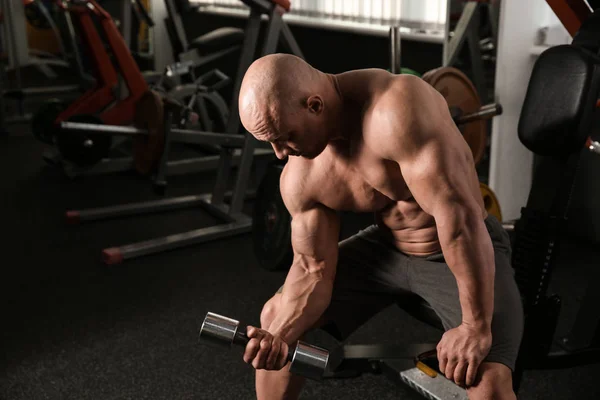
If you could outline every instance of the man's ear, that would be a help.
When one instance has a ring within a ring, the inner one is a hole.
[[[324,107],[324,103],[321,97],[317,95],[312,95],[314,96],[310,96],[307,100],[307,106],[310,112],[312,112],[318,115],[322,112]]]

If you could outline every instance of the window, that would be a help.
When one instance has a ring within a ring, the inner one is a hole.
[[[419,23],[444,25],[446,20],[447,0],[291,0],[292,7],[290,14],[323,19],[344,19],[355,22],[363,22],[380,25],[403,24]],[[212,7],[235,8],[243,9],[247,7],[239,0],[187,0],[193,3]]]

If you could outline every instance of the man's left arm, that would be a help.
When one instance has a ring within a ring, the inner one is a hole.
[[[385,129],[381,136],[380,148],[386,158],[398,162],[404,179],[415,200],[425,212],[433,216],[436,222],[439,239],[446,262],[456,278],[462,312],[462,323],[456,332],[447,332],[446,339],[450,338],[460,359],[456,365],[439,360],[449,378],[461,383],[472,384],[476,370],[491,346],[491,327],[494,299],[494,284],[495,268],[493,247],[483,219],[481,202],[474,196],[474,164],[469,152],[465,150],[466,143],[452,120],[445,99],[425,82],[412,79],[401,83],[397,98],[410,98],[410,103],[398,100],[401,104],[388,108],[384,125],[392,129]],[[469,344],[450,336],[456,336],[478,342]],[[437,350],[444,349],[444,338]]]

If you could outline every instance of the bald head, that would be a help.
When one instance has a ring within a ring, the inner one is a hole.
[[[268,140],[268,131],[279,131],[279,125],[283,122],[281,116],[293,116],[302,108],[303,104],[309,96],[319,91],[319,82],[322,74],[303,60],[295,56],[286,54],[276,54],[263,57],[255,61],[247,71],[243,80],[240,92],[239,101],[240,118],[246,129],[260,139],[266,134]]]
[[[331,131],[324,111],[326,102],[331,107],[334,103],[333,98],[337,92],[330,76],[317,70],[298,57],[286,54],[275,54],[263,57],[257,60],[250,66],[243,79],[239,97],[239,110],[241,121],[245,128],[259,140],[270,142],[279,158],[284,158],[290,155],[310,158],[315,157],[324,149],[328,141],[327,132]]]

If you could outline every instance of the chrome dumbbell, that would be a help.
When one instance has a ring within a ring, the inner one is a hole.
[[[327,350],[298,341],[294,349],[288,352],[288,361],[291,362],[290,369],[291,373],[299,375],[316,380],[321,379],[327,367],[329,357],[329,353]],[[235,344],[245,346],[250,341],[245,332],[240,331],[239,327],[240,323],[236,320],[209,312],[205,318],[199,333],[199,336],[201,340],[228,346]]]

